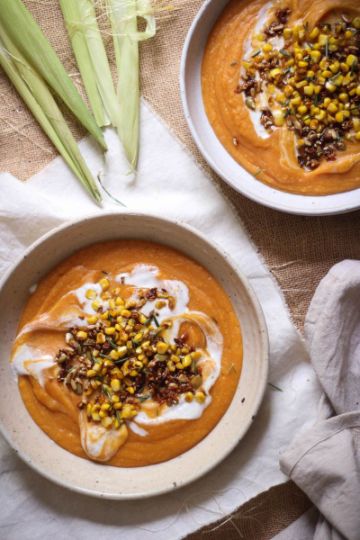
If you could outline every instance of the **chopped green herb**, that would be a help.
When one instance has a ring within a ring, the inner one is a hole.
[[[268,385],[275,390],[281,392],[283,392],[283,390],[279,387],[270,382],[269,381]]]

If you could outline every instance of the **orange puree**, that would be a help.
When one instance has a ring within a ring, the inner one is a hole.
[[[245,103],[244,95],[234,92],[240,80],[241,63],[255,33],[261,31],[262,27],[255,29],[260,10],[270,7],[269,16],[265,18],[264,23],[274,17],[274,13],[281,8],[290,8],[291,14],[286,26],[291,27],[295,24],[302,24],[311,29],[321,21],[329,20],[337,14],[345,13],[352,17],[360,14],[360,3],[356,0],[275,0],[271,3],[266,0],[231,0],[220,17],[210,35],[205,52],[202,69],[202,80],[203,100],[208,118],[218,138],[234,159],[258,179],[274,188],[289,192],[310,195],[321,195],[347,191],[360,187],[360,143],[352,141],[346,142],[346,150],[338,153],[336,162],[323,160],[318,168],[311,170],[301,167],[296,159],[294,134],[285,125],[274,130],[268,138],[264,138],[256,131],[248,108]]]
[[[107,464],[125,467],[143,466],[168,460],[186,451],[198,443],[214,428],[226,411],[232,399],[238,383],[242,364],[242,340],[239,325],[230,300],[215,279],[201,266],[181,253],[164,246],[141,241],[114,241],[90,246],[74,254],[55,268],[41,281],[25,307],[18,331],[42,314],[48,313],[65,294],[79,287],[86,282],[95,281],[101,277],[101,270],[115,275],[129,271],[138,263],[159,267],[161,279],[174,279],[182,281],[189,289],[189,309],[203,312],[216,322],[224,340],[220,375],[210,391],[212,400],[199,419],[191,420],[174,420],[158,425],[145,425],[148,436],[140,436],[129,429],[128,439]],[[44,388],[31,376],[19,376],[19,388],[24,402],[33,419],[48,436],[65,449],[81,457],[87,457],[81,445],[79,425],[79,410],[77,406],[80,398],[56,378],[58,365],[47,370]],[[24,335],[18,339],[17,345],[25,342],[53,355],[64,345],[64,331],[42,328],[33,333]]]

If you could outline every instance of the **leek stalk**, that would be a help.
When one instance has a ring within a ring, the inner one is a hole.
[[[104,45],[98,25],[93,0],[60,0],[60,4],[73,49],[86,91],[98,126],[103,127],[110,124],[117,126],[119,115],[119,107],[109,64]]]
[[[97,203],[101,201],[101,196],[94,180],[82,157],[75,141],[64,119],[60,110],[47,86],[42,79],[12,43],[3,26],[0,19],[0,64],[42,128],[58,150],[70,168]]]
[[[57,55],[40,28],[21,0],[1,0],[0,22],[10,41],[18,50],[28,65],[32,66],[34,70],[60,98],[72,112],[83,126],[91,133],[103,149],[107,149],[101,130],[88,110],[85,104],[65,70]]]
[[[153,14],[150,0],[107,0],[113,34],[118,77],[117,93],[120,105],[120,115],[117,127],[129,162],[133,169],[136,169],[138,160],[139,142],[140,85],[139,68],[139,42],[154,36],[156,32],[155,18]],[[137,19],[140,15],[146,22],[146,29],[142,32],[138,32]]]

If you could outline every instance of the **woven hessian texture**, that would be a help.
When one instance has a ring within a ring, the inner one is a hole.
[[[153,108],[187,147],[225,192],[234,205],[252,238],[283,290],[295,322],[301,329],[308,304],[319,281],[334,263],[345,258],[360,258],[359,230],[360,226],[360,212],[335,217],[309,218],[290,216],[260,207],[224,185],[208,168],[197,151],[186,125],[180,103],[178,79],[180,55],[186,33],[192,20],[204,0],[178,0],[183,6],[169,18],[161,18],[160,30],[155,40],[142,45],[142,92]],[[24,180],[40,170],[57,155],[55,150],[40,130],[4,75],[0,71],[0,171],[7,171]],[[311,505],[305,497],[291,482],[272,489],[238,509],[232,519],[226,519],[223,525],[216,524],[191,536],[191,538],[223,539],[242,538],[246,540],[267,540],[303,513]],[[68,42],[57,0],[25,0],[27,4],[54,46],[78,88],[82,91],[80,79]],[[78,139],[85,134],[66,112],[74,135]]]

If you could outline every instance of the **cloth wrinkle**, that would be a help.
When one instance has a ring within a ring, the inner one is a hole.
[[[0,522],[7,524],[21,505],[29,523],[42,522],[42,537],[52,537],[59,529],[65,537],[65,528],[71,521],[73,537],[91,539],[101,535],[102,540],[112,540],[114,531],[128,540],[150,540],[156,532],[158,540],[178,539],[235,511],[246,502],[273,486],[281,484],[286,478],[278,466],[279,451],[285,448],[295,433],[314,421],[321,392],[302,340],[292,322],[282,294],[242,224],[233,207],[185,149],[171,134],[142,99],[141,106],[141,149],[136,181],[129,183],[125,175],[127,168],[116,131],[108,128],[104,132],[109,151],[104,158],[88,137],[78,144],[95,177],[102,170],[102,181],[107,191],[126,205],[127,209],[119,208],[105,193],[103,209],[121,212],[129,211],[150,213],[191,225],[229,254],[249,280],[260,301],[268,325],[270,341],[270,381],[284,391],[278,392],[268,387],[262,405],[250,430],[226,460],[204,478],[178,491],[149,500],[116,503],[90,500],[52,485],[32,471],[21,469],[20,464],[2,480],[3,486],[0,490]],[[0,274],[6,271],[10,262],[20,256],[29,244],[54,227],[71,219],[84,217],[101,212],[87,197],[62,160],[57,157],[50,165],[23,184],[9,174],[1,175],[0,211],[11,211],[12,220],[0,223]],[[8,527],[8,540],[33,540],[34,529],[25,522]],[[0,454],[12,455],[5,442]],[[10,210],[5,200],[12,200]]]
[[[317,288],[306,318],[305,331],[311,361],[317,374],[324,393],[319,406],[320,416],[314,425],[301,434],[297,434],[287,449],[281,454],[280,467],[307,495],[320,512],[317,526],[313,528],[313,540],[333,540],[343,538],[350,540],[360,540],[360,514],[359,510],[360,492],[360,342],[360,261],[346,260],[335,265],[323,279]],[[305,518],[300,518],[299,527],[306,526]]]

